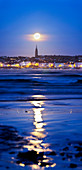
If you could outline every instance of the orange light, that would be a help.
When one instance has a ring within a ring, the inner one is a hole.
[[[49,67],[53,67],[53,64],[51,63],[50,62]]]
[[[25,167],[25,164],[21,163],[19,165],[23,167]]]
[[[31,67],[31,62],[30,62],[26,65],[27,69],[30,65]]]
[[[19,67],[19,64],[15,64],[15,67]]]
[[[10,67],[10,64],[7,64],[7,67]]]
[[[56,163],[55,163],[51,165],[51,167],[55,167],[56,165]]]
[[[3,67],[3,63],[0,63],[0,67]]]
[[[76,64],[74,62],[74,67],[76,67]]]
[[[62,65],[60,63],[58,67],[62,67]]]
[[[39,63],[35,63],[35,66],[39,66]]]
[[[72,66],[73,65],[69,64],[69,67],[72,68]]]
[[[82,68],[82,64],[78,67]]]

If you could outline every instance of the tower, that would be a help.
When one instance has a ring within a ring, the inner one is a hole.
[[[38,56],[38,51],[37,46],[36,44],[35,55],[36,59]]]

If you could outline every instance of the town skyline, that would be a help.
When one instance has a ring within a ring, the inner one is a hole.
[[[5,56],[0,57],[0,68],[52,68],[57,69],[57,68],[61,69],[61,68],[65,69],[72,68],[82,68],[82,55],[71,56],[65,55],[66,56],[62,55],[40,55],[38,52],[38,48],[36,44],[35,51],[35,55],[32,57],[17,56],[13,57]]]
[[[35,49],[33,49],[33,55],[31,56],[27,55],[29,54],[25,55],[1,55],[0,57],[30,57],[28,58],[36,57],[35,52],[37,47],[38,56],[71,56],[69,57],[78,56],[82,56],[82,54],[76,54],[72,55],[66,54],[50,54],[44,53],[46,54],[41,54],[37,44],[36,42]]]

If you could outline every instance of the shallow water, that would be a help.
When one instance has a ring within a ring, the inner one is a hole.
[[[4,148],[4,144],[0,146],[1,150],[1,156],[0,165],[2,170],[10,168],[13,169],[15,168],[18,169],[49,169],[69,169],[71,162],[77,165],[76,169],[81,169],[81,156],[76,157],[76,154],[78,154],[77,147],[80,147],[82,142],[82,133],[81,129],[82,113],[82,71],[80,70],[37,70],[32,70],[22,69],[20,70],[0,70],[0,124],[10,126],[16,127],[18,134],[23,137],[23,141],[26,140],[27,142],[23,144],[20,148],[12,148],[12,147],[5,151],[2,147]],[[37,163],[34,163],[33,160],[27,160],[23,159],[20,163],[17,163],[17,155],[20,151],[23,152],[30,151],[33,150],[37,152],[37,154],[44,153],[43,158],[39,160],[37,157]],[[11,154],[10,155],[9,151],[16,152]],[[10,146],[8,142],[6,139],[6,143]],[[64,152],[64,155],[62,156],[61,152]],[[15,145],[19,146],[19,142]],[[27,165],[25,166],[26,161],[27,161]],[[53,151],[55,154],[51,154]]]

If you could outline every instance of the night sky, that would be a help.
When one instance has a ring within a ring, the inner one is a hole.
[[[27,56],[34,56],[34,51],[36,44],[36,42],[39,49],[39,54],[45,55],[44,54],[76,55],[82,54],[82,0],[0,0],[0,56],[5,56],[3,55],[12,56],[16,56],[20,55]],[[25,39],[25,36],[30,34],[34,34],[35,32],[39,32],[39,33],[48,35],[49,38],[45,41],[38,42],[30,41]]]

